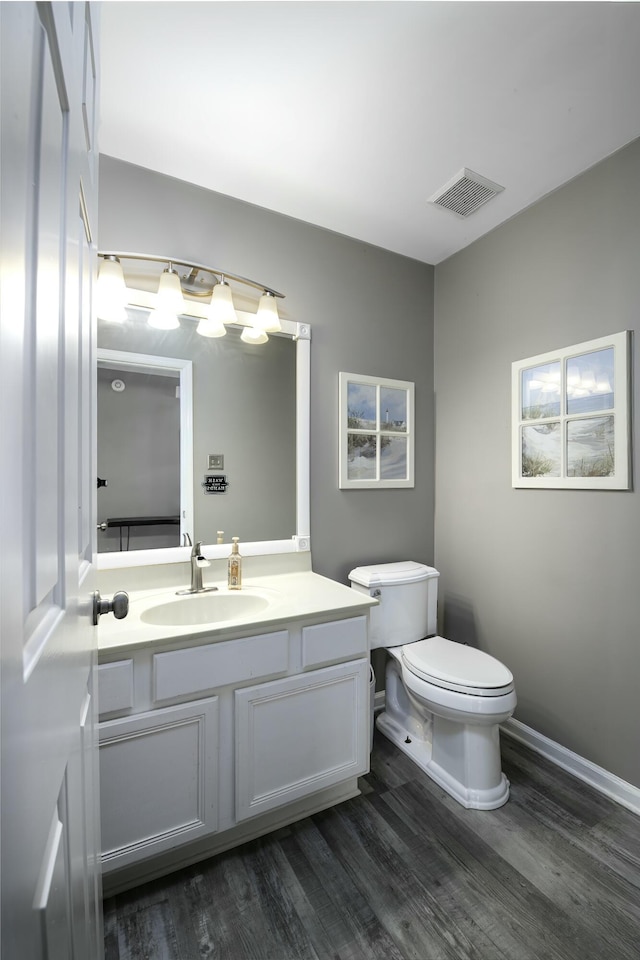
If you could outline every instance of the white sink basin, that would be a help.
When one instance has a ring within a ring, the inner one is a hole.
[[[203,594],[196,594],[170,600],[148,608],[140,613],[140,618],[144,623],[160,626],[194,626],[237,619],[266,610],[270,603],[270,598],[253,593],[240,591],[231,593],[215,592]]]

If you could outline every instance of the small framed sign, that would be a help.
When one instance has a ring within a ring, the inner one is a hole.
[[[228,482],[226,475],[214,474],[216,475],[205,475],[202,485],[205,494],[221,494],[226,493]]]

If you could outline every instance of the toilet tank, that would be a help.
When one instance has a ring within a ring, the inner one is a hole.
[[[412,561],[399,562],[357,567],[350,572],[349,579],[353,589],[378,599],[379,605],[371,608],[370,645],[372,649],[402,645],[437,634],[437,591],[439,572],[434,568]]]

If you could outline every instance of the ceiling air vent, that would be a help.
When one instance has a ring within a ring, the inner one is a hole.
[[[461,217],[466,217],[473,213],[481,206],[491,199],[505,188],[479,175],[467,168],[463,168],[459,173],[429,198],[429,202],[436,204],[450,210]]]

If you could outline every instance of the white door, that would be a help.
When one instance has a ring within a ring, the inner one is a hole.
[[[91,625],[89,600],[95,546],[94,391],[94,336],[91,315],[91,293],[96,244],[97,174],[95,127],[97,38],[94,6],[83,3],[24,3],[0,3],[2,123],[1,137],[0,436],[0,617],[2,758],[1,809],[2,956],[10,960],[91,960],[102,956],[94,680],[97,630]]]

